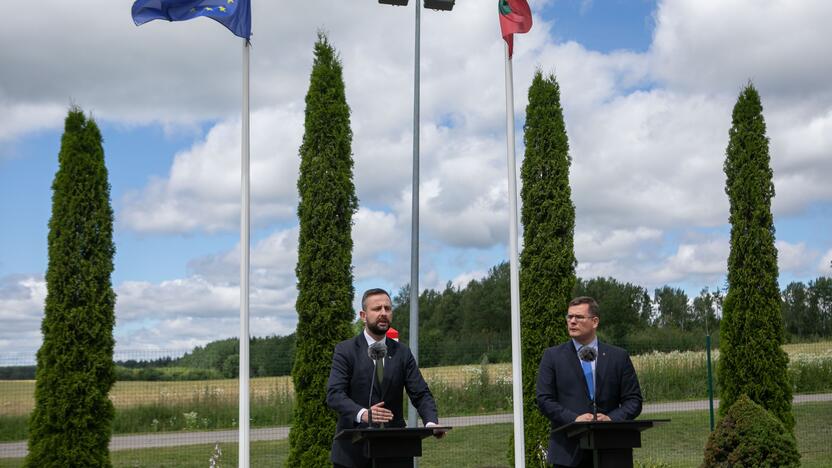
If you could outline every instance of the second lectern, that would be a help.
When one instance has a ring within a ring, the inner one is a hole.
[[[595,468],[633,468],[633,448],[641,447],[641,432],[656,425],[669,422],[669,419],[655,420],[611,421],[603,422],[598,421],[580,422],[573,422],[554,429],[555,432],[561,432],[571,439],[577,439],[582,450],[591,450]]]

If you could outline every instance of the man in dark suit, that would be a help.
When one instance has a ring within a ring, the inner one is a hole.
[[[427,428],[438,424],[438,415],[435,402],[429,389],[420,372],[414,357],[408,347],[394,340],[385,337],[392,321],[392,304],[389,294],[382,289],[370,289],[363,294],[360,315],[365,324],[363,332],[354,338],[343,341],[336,345],[327,387],[327,405],[339,413],[336,431],[368,426],[371,418],[374,426],[382,422],[387,427],[407,427],[403,415],[403,388],[408,395]],[[370,461],[362,452],[362,446],[345,439],[335,439],[332,446],[331,459],[335,467],[370,467]],[[368,345],[385,339],[388,354],[382,359],[383,371],[381,385],[374,376],[375,364],[368,354]],[[437,431],[435,435],[440,438],[444,433]]]
[[[570,341],[547,349],[541,359],[536,387],[536,401],[541,412],[550,420],[553,429],[575,421],[592,421],[594,417],[593,410],[593,398],[596,404],[598,421],[615,421],[632,420],[640,414],[642,407],[642,397],[637,377],[631,359],[625,350],[605,343],[599,343],[595,334],[601,318],[597,302],[590,297],[577,297],[569,303],[566,319]],[[557,467],[593,467],[592,452],[581,450],[575,441],[566,438],[563,433],[550,434],[547,461]],[[585,347],[595,348],[597,358],[593,361],[579,359],[579,350]]]

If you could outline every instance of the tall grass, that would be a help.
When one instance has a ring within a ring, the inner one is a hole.
[[[204,387],[201,392],[191,394],[190,399],[162,395],[154,403],[117,407],[113,423],[113,433],[117,434],[207,430],[234,428],[238,426],[238,407],[236,399],[229,401],[227,396],[213,387]],[[251,427],[263,427],[284,426],[292,423],[293,396],[287,388],[276,387],[267,393],[260,392],[252,395],[250,409]],[[28,415],[13,415],[0,417],[0,441],[24,440],[27,436]]]
[[[117,410],[113,425],[113,433],[160,432],[186,430],[205,430],[238,427],[238,406],[236,401],[230,402],[224,396],[207,387],[204,392],[196,395],[189,401],[176,398],[169,401],[163,399],[152,405],[133,406]],[[266,427],[290,425],[292,418],[293,397],[287,390],[275,389],[267,394],[254,394],[250,401],[250,427]]]
[[[815,393],[829,391],[832,387],[832,348],[821,354],[817,354],[795,353],[790,355],[790,359],[788,371],[793,387],[794,393]]]
[[[668,353],[662,353],[654,352],[633,357],[634,364],[645,402],[652,402],[699,399],[707,398],[707,361],[705,352],[688,351],[684,352],[673,351]],[[716,367],[714,359],[714,375]]]
[[[472,415],[504,412],[512,410],[512,381],[504,366],[494,366],[483,365],[479,366],[464,366],[455,379],[445,379],[435,376],[427,379],[438,408],[451,412],[455,416]],[[442,414],[443,417],[452,414]]]

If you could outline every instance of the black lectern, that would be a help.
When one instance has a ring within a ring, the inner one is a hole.
[[[335,439],[344,438],[351,440],[353,444],[365,444],[362,449],[365,456],[373,460],[373,468],[413,468],[413,458],[422,455],[422,439],[433,435],[435,430],[449,431],[452,427],[446,426],[433,426],[428,428],[424,427],[414,428],[368,428],[346,429],[336,434]]]
[[[582,450],[591,450],[595,468],[633,468],[633,448],[641,447],[641,432],[656,425],[669,422],[669,419],[656,420],[611,421],[605,422],[596,421],[584,422],[573,422],[554,429],[554,432],[561,432],[571,439],[577,439]]]

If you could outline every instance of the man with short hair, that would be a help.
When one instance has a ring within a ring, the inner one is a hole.
[[[415,359],[408,347],[385,336],[393,319],[392,301],[385,290],[376,288],[366,291],[363,296],[360,317],[365,324],[363,332],[354,338],[340,342],[335,348],[332,366],[327,386],[327,405],[339,413],[336,431],[368,426],[371,416],[373,424],[384,423],[386,427],[407,427],[403,415],[403,403],[402,390],[406,390],[411,401],[427,427],[438,425],[438,415],[435,402],[429,389],[420,372]],[[335,439],[332,446],[331,459],[335,467],[369,467],[371,462],[362,452],[362,446],[347,439]],[[383,340],[386,345],[386,355],[382,360],[383,371],[381,383],[375,377],[375,361],[368,356],[368,349],[371,344]],[[437,430],[434,436],[441,437],[444,433]]]
[[[596,333],[600,320],[600,310],[596,301],[589,297],[579,297],[570,301],[565,319],[571,341],[546,349],[540,363],[536,387],[536,401],[541,412],[551,421],[552,429],[576,421],[592,421],[595,416],[593,412],[593,400],[597,409],[597,421],[615,421],[632,420],[640,414],[642,407],[642,397],[637,377],[631,359],[624,349],[598,341]],[[568,438],[561,432],[550,434],[547,461],[557,467],[593,467],[592,452],[581,450],[576,441]],[[592,351],[581,348],[594,348],[596,358],[590,362],[589,358],[582,361],[578,356]]]

